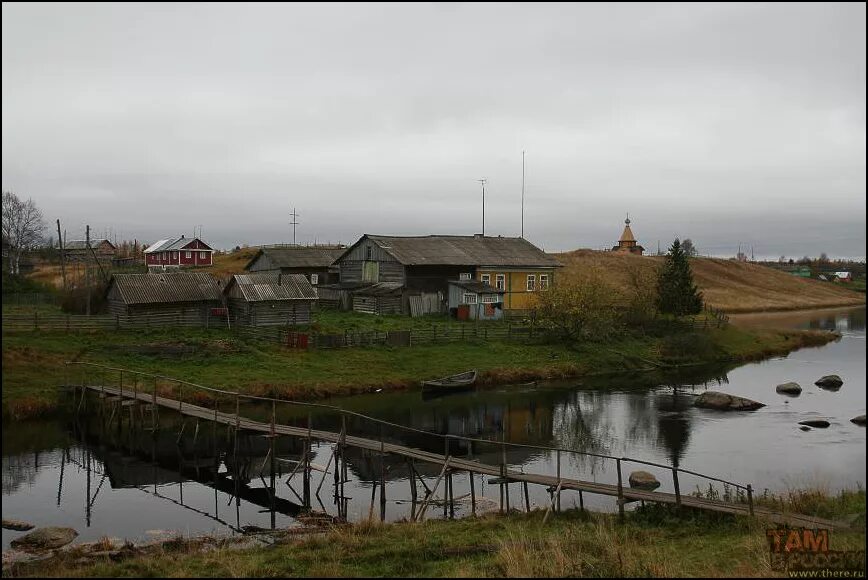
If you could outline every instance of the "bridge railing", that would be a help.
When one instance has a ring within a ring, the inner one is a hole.
[[[623,514],[625,500],[622,464],[629,463],[651,466],[671,471],[677,506],[682,504],[679,473],[717,482],[745,491],[750,515],[754,514],[753,489],[750,484],[741,484],[679,467],[634,458],[583,451],[568,448],[510,442],[505,440],[487,439],[430,431],[395,423],[332,405],[303,401],[297,401],[244,393],[211,387],[168,376],[83,361],[67,361],[65,365],[73,365],[100,370],[104,373],[119,372],[118,385],[123,396],[124,374],[146,377],[154,380],[151,389],[154,405],[158,395],[157,382],[161,380],[177,384],[178,390],[179,412],[183,407],[183,386],[230,397],[235,403],[234,415],[236,427],[240,426],[240,405],[242,400],[271,403],[271,429],[274,433],[276,421],[276,404],[331,411],[345,417],[355,417],[378,425],[391,427],[402,431],[439,438],[444,441],[444,458],[450,458],[450,442],[459,441],[499,446],[503,448],[522,448],[556,453],[557,481],[561,481],[561,454],[590,457],[616,462],[619,513]],[[142,391],[135,382],[133,388],[127,387],[130,393]],[[504,454],[502,469],[506,475],[506,459]],[[308,416],[307,428],[311,430],[311,417]],[[216,417],[219,409],[215,402],[214,412]],[[379,436],[382,440],[382,428]]]

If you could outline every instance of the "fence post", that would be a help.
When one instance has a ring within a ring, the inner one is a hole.
[[[34,312],[34,330],[38,330],[38,312]]]
[[[674,487],[676,498],[676,504],[679,508],[681,505],[681,498],[679,482],[678,477],[678,469],[675,467],[672,468],[673,476]]]
[[[617,472],[618,484],[618,501],[619,517],[622,522],[624,518],[624,507],[623,484],[622,480],[621,459],[616,457]]]
[[[753,492],[752,487],[749,483],[746,488],[747,490],[749,508],[749,512],[752,517],[754,515],[753,496]]]

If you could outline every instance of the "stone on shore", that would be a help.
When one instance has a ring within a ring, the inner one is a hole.
[[[21,520],[9,519],[2,519],[2,528],[17,531],[27,531],[32,529],[36,526],[27,522]]]
[[[755,410],[765,406],[765,404],[742,397],[714,391],[707,391],[698,396],[694,403],[695,407],[729,411]]]
[[[652,491],[661,485],[660,483],[653,474],[646,471],[639,470],[631,473],[628,479],[630,487]]]
[[[802,392],[802,388],[798,383],[792,382],[788,382],[783,384],[777,385],[776,390],[777,393],[785,394],[790,395],[798,395]]]
[[[40,551],[60,548],[70,543],[76,538],[78,534],[74,529],[65,527],[46,527],[40,528],[12,541],[10,546],[27,551]]]

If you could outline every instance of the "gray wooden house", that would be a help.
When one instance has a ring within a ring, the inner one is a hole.
[[[72,240],[65,242],[63,250],[64,258],[68,261],[84,261],[96,259],[110,261],[116,254],[117,250],[113,243],[107,239],[91,239],[89,248],[86,240]]]
[[[503,310],[523,311],[532,307],[534,293],[547,290],[553,282],[555,270],[562,266],[557,260],[523,238],[478,235],[466,236],[433,235],[400,237],[365,234],[336,260],[340,273],[341,286],[363,283],[371,284],[386,283],[400,286],[406,299],[413,295],[439,294],[445,300],[450,280],[485,282],[503,291]]]
[[[334,261],[347,249],[341,246],[316,246],[306,247],[290,246],[288,247],[262,247],[247,264],[244,269],[251,273],[278,274],[303,274],[312,285],[333,284],[339,282],[339,270]]]
[[[196,326],[204,326],[213,320],[214,310],[222,309],[222,289],[218,280],[206,273],[175,272],[171,273],[128,274],[114,274],[106,291],[106,295],[109,313],[117,316],[120,326],[126,323],[138,325],[167,326],[179,325]]]
[[[464,281],[458,280],[449,281],[448,302],[449,313],[460,319],[485,320],[496,320],[503,317],[503,311],[504,291],[496,288],[487,283],[471,280]]]
[[[254,326],[277,326],[310,324],[313,305],[317,299],[317,292],[303,274],[246,274],[234,275],[225,287],[224,292],[229,308],[230,321],[234,324]]]

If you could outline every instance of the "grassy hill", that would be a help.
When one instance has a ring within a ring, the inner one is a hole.
[[[865,305],[865,296],[836,284],[797,277],[768,267],[725,259],[697,258],[690,261],[695,281],[702,291],[708,305],[729,312],[741,312],[771,310],[784,310],[859,305]],[[644,256],[587,250],[577,250],[553,255],[565,266],[564,273],[587,268],[597,268],[609,275],[616,283],[627,285],[631,268],[638,268],[652,275],[665,258],[654,256]]]

